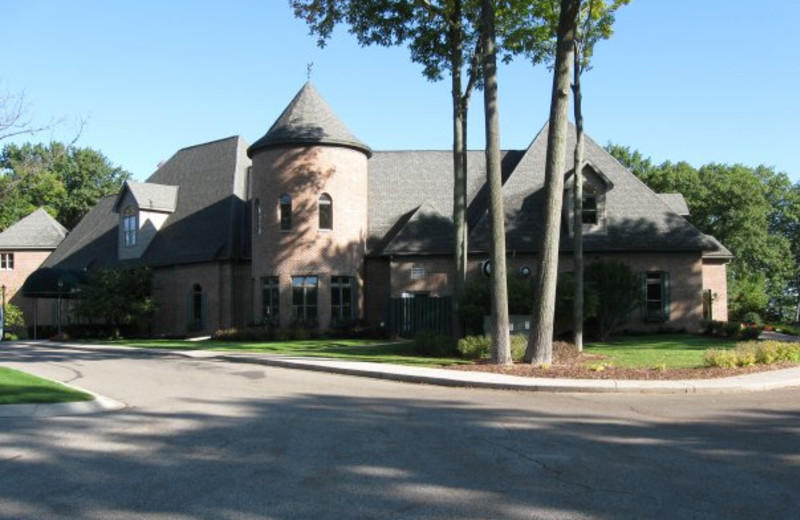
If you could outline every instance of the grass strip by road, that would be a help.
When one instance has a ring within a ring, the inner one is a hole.
[[[703,357],[707,349],[733,349],[736,345],[736,341],[732,339],[686,334],[639,336],[627,336],[615,338],[611,341],[587,344],[584,350],[589,354],[597,354],[609,357],[602,364],[632,368],[659,368],[668,369],[691,368],[699,368],[704,366]]]
[[[470,363],[471,361],[455,358],[422,357],[415,353],[413,341],[404,341],[390,342],[375,340],[341,339],[310,339],[310,340],[263,342],[240,342],[208,340],[191,342],[182,340],[116,340],[112,342],[97,342],[107,344],[143,348],[153,348],[191,350],[210,350],[228,352],[257,353],[307,357],[323,357],[354,361],[364,361],[419,366],[438,366]]]
[[[155,348],[189,350],[210,350],[227,352],[258,353],[308,357],[324,357],[355,361],[365,361],[420,366],[442,366],[471,363],[473,361],[457,358],[445,358],[423,357],[415,353],[413,341],[390,342],[373,340],[311,339],[298,341],[254,342],[162,340],[119,340],[103,343],[108,344],[144,348]],[[735,348],[735,340],[688,334],[658,335],[617,337],[610,341],[590,343],[585,348],[586,353],[607,356],[601,363],[605,365],[635,368],[660,368],[665,369],[698,368],[703,366],[703,355],[707,349],[722,349]],[[587,363],[590,367],[597,361]]]
[[[94,399],[91,395],[67,387],[57,383],[22,372],[4,367],[0,367],[0,405],[7,404],[36,404],[87,401]]]

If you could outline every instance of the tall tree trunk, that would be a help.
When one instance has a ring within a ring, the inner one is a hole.
[[[506,258],[501,163],[499,137],[499,119],[494,6],[492,0],[482,0],[482,12],[483,24],[481,35],[483,46],[484,104],[486,128],[486,147],[487,181],[489,187],[490,205],[491,240],[490,252],[493,266],[491,276],[492,363],[507,365],[512,362],[510,348]]]
[[[573,92],[574,98],[573,102],[576,132],[576,143],[574,153],[573,212],[574,290],[573,325],[573,342],[579,351],[583,351],[584,293],[584,267],[582,222],[583,206],[583,137],[582,95],[580,79],[581,75],[581,57],[580,46],[576,44],[574,53],[573,76]]]
[[[560,232],[560,222],[564,183],[563,179],[566,149],[567,119],[575,30],[581,0],[561,0],[557,39],[557,44],[548,132],[548,142],[545,171],[546,197],[545,203],[544,228],[539,244],[534,286],[536,301],[532,315],[532,329],[524,361],[549,365],[552,361],[552,343]]]
[[[460,302],[465,289],[467,265],[467,235],[466,212],[467,160],[466,147],[467,101],[462,96],[463,40],[461,26],[461,1],[457,0],[454,4],[450,27],[451,57],[451,89],[453,112],[453,168],[454,184],[453,188],[454,260],[452,336],[456,340],[463,336],[463,324],[460,317]]]

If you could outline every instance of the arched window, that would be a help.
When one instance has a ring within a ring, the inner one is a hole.
[[[329,194],[324,193],[319,197],[318,202],[319,229],[326,230],[332,230],[333,224],[333,208],[332,199]]]
[[[131,247],[136,245],[137,231],[137,212],[135,207],[131,206],[127,206],[123,213],[123,227],[124,245],[127,247]]]
[[[279,207],[280,227],[281,231],[287,231],[291,229],[292,211],[292,197],[288,194],[282,194],[279,198]]]

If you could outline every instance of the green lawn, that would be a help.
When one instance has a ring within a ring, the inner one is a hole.
[[[86,401],[94,399],[91,395],[71,389],[57,383],[4,367],[0,367],[0,404],[32,404]]]
[[[366,361],[421,366],[436,366],[471,363],[471,361],[455,358],[439,358],[416,356],[412,341],[392,342],[369,340],[347,340],[313,339],[302,341],[267,342],[198,341],[194,342],[179,340],[120,340],[102,343],[143,348],[158,348],[192,350],[210,350],[230,352],[251,352],[297,356],[324,357],[355,361]],[[608,356],[603,364],[625,367],[657,368],[690,368],[703,366],[703,353],[710,348],[733,348],[736,341],[690,334],[663,335],[619,337],[607,342],[586,344],[586,353]]]
[[[687,334],[669,335],[633,336],[615,338],[611,341],[587,344],[584,349],[587,353],[608,356],[608,360],[602,363],[623,367],[654,368],[658,367],[671,368],[693,368],[703,366],[703,356],[706,350],[713,348],[718,349],[735,348],[736,340]]]
[[[111,342],[98,342],[115,345],[121,345],[142,348],[160,348],[190,350],[210,350],[230,352],[251,352],[297,356],[321,357],[334,358],[355,361],[364,361],[421,366],[437,366],[470,363],[462,359],[448,358],[421,357],[415,354],[412,341],[393,342],[370,340],[312,339],[310,340],[277,342],[257,342],[203,341],[191,342],[180,340],[119,340]]]

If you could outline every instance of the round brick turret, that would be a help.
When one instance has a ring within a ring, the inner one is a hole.
[[[251,204],[253,208],[252,275],[255,286],[254,313],[256,321],[266,321],[282,327],[299,326],[325,328],[362,317],[364,252],[367,233],[368,197],[368,160],[372,151],[352,135],[336,116],[311,84],[307,83],[265,135],[247,150],[252,159],[251,182]]]

